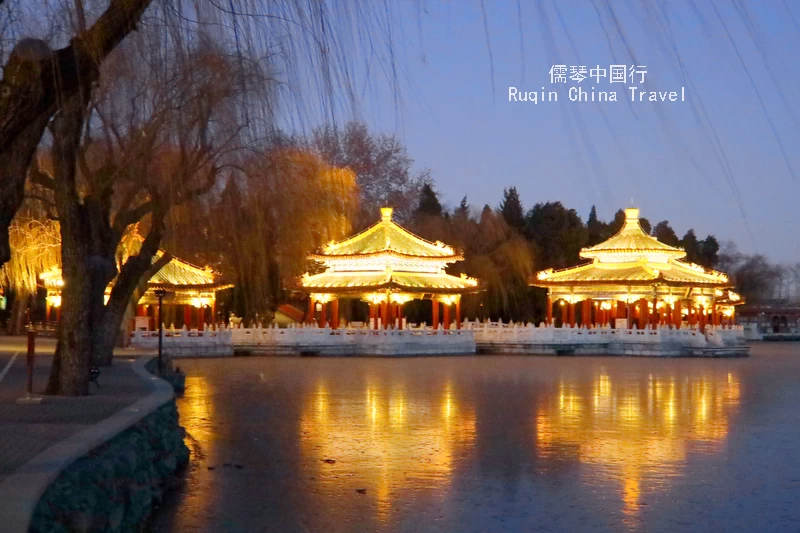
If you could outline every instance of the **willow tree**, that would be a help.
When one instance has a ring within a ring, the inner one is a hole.
[[[251,157],[244,163],[242,175],[228,181],[225,188],[213,201],[206,211],[184,220],[183,229],[176,232],[175,247],[191,255],[204,252],[195,243],[203,242],[203,247],[217,251],[221,257],[218,265],[236,285],[234,305],[248,319],[270,315],[283,297],[285,288],[291,288],[296,277],[307,270],[307,254],[322,244],[341,238],[350,232],[350,223],[358,205],[358,194],[355,175],[350,169],[334,167],[313,151],[301,146],[282,146]],[[199,231],[206,235],[205,241],[185,237]]]
[[[20,39],[7,59],[0,95],[0,166],[3,172],[0,194],[0,261],[8,259],[7,227],[22,198],[24,175],[46,128],[50,131],[44,147],[47,163],[31,172],[60,220],[64,282],[62,320],[50,391],[66,394],[86,394],[89,363],[94,358],[107,359],[117,330],[111,326],[121,315],[109,311],[128,305],[125,296],[146,277],[159,242],[167,232],[168,210],[212,189],[231,161],[211,107],[204,107],[204,93],[181,101],[182,91],[160,93],[175,102],[163,123],[147,122],[154,110],[146,104],[133,110],[121,104],[103,116],[96,101],[107,85],[106,74],[119,64],[107,57],[136,26],[138,31],[132,37],[149,39],[139,66],[152,69],[151,83],[161,87],[186,78],[200,84],[213,79],[204,68],[185,78],[171,67],[186,66],[188,53],[210,42],[224,52],[219,57],[236,69],[217,79],[207,89],[251,94],[255,87],[247,72],[253,66],[276,73],[274,83],[261,84],[280,88],[275,95],[256,94],[227,109],[242,129],[242,150],[260,152],[279,119],[297,122],[336,117],[359,106],[354,73],[369,73],[377,63],[393,63],[392,36],[384,34],[393,11],[378,3],[334,4],[296,0],[265,2],[250,0],[234,4],[158,2],[141,18],[150,1],[114,0],[84,5],[83,0],[57,6],[65,14],[58,28],[44,28],[38,35],[56,36],[51,40]],[[95,153],[114,152],[107,140],[134,145],[137,134],[145,144],[151,137],[150,129],[114,129],[122,120],[170,130],[151,146],[172,146],[172,153],[146,159],[157,162],[148,167],[135,159],[92,168],[92,151],[82,149],[88,144],[101,145]],[[110,257],[123,226],[139,219],[147,230],[140,253],[129,258],[117,274]],[[44,1],[39,7],[13,3],[10,14],[36,22],[43,12],[52,14],[53,5]],[[114,279],[109,305],[100,304],[107,279]],[[128,182],[119,178],[135,168],[140,172]],[[389,80],[396,88],[395,68],[387,68]],[[22,25],[13,34],[37,34]],[[121,103],[138,94],[119,92]],[[192,143],[182,142],[199,134]]]
[[[60,266],[60,235],[59,226],[56,221],[42,217],[36,217],[30,209],[22,209],[15,217],[9,229],[9,240],[12,251],[10,260],[0,268],[0,279],[3,285],[11,288],[14,292],[14,300],[8,329],[9,334],[20,335],[28,299],[36,293],[39,277],[42,273]]]
[[[101,64],[112,51],[135,27],[151,0],[109,0],[106,8],[88,27],[84,17],[66,46],[54,49],[44,40],[29,38],[19,39],[5,61],[0,89],[0,265],[9,260],[11,253],[8,237],[8,229],[23,200],[27,170],[50,120],[61,107],[82,89],[96,82]],[[9,10],[9,17],[22,10],[21,5],[10,2],[2,8]],[[77,0],[76,5],[82,5],[81,0]]]
[[[235,109],[242,85],[229,81],[243,71],[241,62],[202,40],[177,55],[177,59],[158,64],[140,62],[149,42],[146,36],[116,50],[100,84],[90,93],[74,97],[56,116],[51,127],[53,143],[47,159],[52,168],[37,165],[30,178],[42,191],[41,198],[50,197],[61,226],[64,285],[58,347],[49,387],[54,394],[82,386],[83,367],[90,360],[109,365],[115,342],[131,298],[143,279],[148,278],[170,258],[166,255],[153,262],[167,229],[166,218],[173,206],[184,204],[211,190],[217,179],[232,162],[225,157],[235,148],[243,126]],[[125,232],[134,223],[143,228],[143,240],[138,251],[119,264],[116,254]],[[103,298],[110,283],[112,287],[107,302]],[[79,361],[65,366],[64,361]]]

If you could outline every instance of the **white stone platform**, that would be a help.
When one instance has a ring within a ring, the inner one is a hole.
[[[449,330],[429,328],[425,326],[401,329],[378,329],[343,327],[336,329],[315,326],[231,328],[206,328],[202,331],[164,329],[163,352],[172,357],[213,357],[241,355],[399,356],[423,356],[475,354],[566,355],[600,355],[666,357],[740,357],[749,355],[742,326],[706,326],[704,333],[695,328],[647,327],[643,330],[605,327],[589,328],[560,328],[496,322],[473,322],[465,321],[458,330],[454,323]],[[131,344],[141,348],[157,349],[158,332],[133,332]]]
[[[608,326],[593,328],[540,326],[495,322],[473,323],[465,324],[475,332],[475,338],[479,353],[546,355],[600,355],[666,357],[740,357],[749,355],[749,349],[745,343],[743,328],[739,326],[706,326],[704,333],[695,328],[684,327],[679,329],[662,326],[642,329],[612,328]]]

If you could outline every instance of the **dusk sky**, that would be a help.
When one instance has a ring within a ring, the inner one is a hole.
[[[485,19],[479,2],[402,4],[397,53],[402,78],[398,111],[391,91],[384,86],[364,91],[363,118],[374,130],[398,133],[419,168],[430,168],[443,200],[452,207],[466,194],[472,207],[498,206],[504,187],[517,186],[526,209],[538,202],[559,200],[586,219],[593,203],[602,219],[609,220],[617,209],[634,203],[653,224],[667,218],[680,236],[692,226],[701,238],[709,233],[737,243],[742,252],[760,252],[779,262],[800,261],[797,202],[800,191],[800,159],[796,148],[800,139],[800,69],[795,52],[800,44],[800,5],[788,10],[789,3],[743,3],[736,9],[727,2],[669,2],[669,30],[658,12],[648,11],[637,2],[612,2],[624,33],[623,40],[604,15],[601,22],[592,2],[561,2],[521,3],[521,29],[516,2],[487,2]],[[610,64],[642,65],[647,72],[643,84],[609,83],[608,79],[551,84],[549,70],[553,64],[608,68]],[[631,85],[647,91],[679,91],[685,86],[686,102],[629,102]],[[509,86],[525,91],[559,90],[558,102],[508,102]],[[571,102],[568,97],[570,87],[617,92],[618,102]]]

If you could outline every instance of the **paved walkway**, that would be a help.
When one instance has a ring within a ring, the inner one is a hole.
[[[8,476],[43,451],[77,433],[103,421],[152,392],[152,386],[133,370],[132,363],[145,352],[126,349],[117,349],[114,364],[110,367],[101,369],[99,380],[100,387],[90,384],[91,395],[87,397],[69,398],[46,396],[40,405],[23,405],[16,403],[17,398],[24,396],[26,379],[26,337],[0,337],[0,434],[0,484]],[[48,379],[55,343],[53,339],[38,338],[33,391],[39,395],[43,392]]]

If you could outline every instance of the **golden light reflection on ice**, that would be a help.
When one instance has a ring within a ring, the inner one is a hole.
[[[331,397],[324,382],[319,380],[303,411],[300,423],[301,451],[314,471],[313,475],[320,491],[329,495],[335,500],[342,483],[337,483],[337,464],[352,474],[353,483],[368,488],[367,497],[374,498],[378,518],[383,521],[391,516],[393,492],[411,488],[417,490],[441,489],[450,483],[456,454],[472,447],[475,437],[475,412],[462,407],[450,381],[446,382],[442,390],[409,395],[403,382],[390,384],[367,379],[362,401]],[[334,459],[336,464],[325,463],[324,459]]]
[[[186,376],[186,391],[180,404],[180,420],[182,425],[188,429],[195,438],[209,440],[217,436],[212,427],[214,414],[214,404],[210,394],[210,388],[205,376]]]
[[[610,480],[618,484],[624,513],[635,516],[639,508],[643,482],[650,487],[667,486],[671,475],[680,474],[685,466],[688,451],[714,453],[723,445],[728,432],[730,417],[738,406],[740,398],[740,383],[735,375],[706,374],[694,376],[658,378],[651,375],[643,380],[614,382],[602,370],[594,379],[590,390],[582,391],[577,384],[559,382],[557,402],[546,397],[540,402],[535,416],[537,449],[543,470],[562,459],[575,459],[592,467],[588,474],[591,483],[604,484]]]

